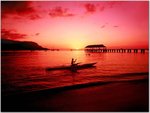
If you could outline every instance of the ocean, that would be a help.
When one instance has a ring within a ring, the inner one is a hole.
[[[106,82],[111,81],[115,82],[120,81],[137,80],[146,78],[149,71],[149,65],[148,52],[144,53],[88,53],[84,51],[1,51],[1,88],[2,94],[7,95],[23,93],[36,91],[48,89],[61,87],[70,86],[78,84],[82,84],[98,82]],[[98,62],[94,65],[96,67],[79,70],[76,72],[72,72],[68,70],[64,70],[46,71],[46,67],[52,67],[64,65],[70,65],[72,58],[77,59],[77,62],[84,63]]]

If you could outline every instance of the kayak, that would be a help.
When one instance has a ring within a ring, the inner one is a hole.
[[[47,71],[56,70],[70,70],[75,69],[79,70],[80,69],[84,69],[94,67],[94,66],[96,63],[95,61],[94,63],[90,63],[80,64],[72,66],[70,65],[66,66],[62,66],[50,67],[46,68]]]

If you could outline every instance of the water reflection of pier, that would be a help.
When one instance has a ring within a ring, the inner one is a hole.
[[[116,49],[117,48],[113,49],[106,48],[106,45],[105,47],[102,43],[101,45],[90,45],[85,47],[85,51],[90,52],[94,52],[107,53],[140,53],[138,52],[143,53],[150,51],[148,50],[150,49],[142,49],[144,48],[136,49],[122,49],[124,48]]]

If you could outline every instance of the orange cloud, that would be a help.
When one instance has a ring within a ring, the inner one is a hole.
[[[27,34],[23,34],[19,33],[14,30],[10,30],[2,29],[1,31],[2,35],[1,33],[2,38],[9,39],[19,39],[26,38]]]
[[[112,8],[118,5],[121,5],[122,2],[117,1],[113,2],[115,1],[109,1],[107,2],[103,3],[105,2],[100,2],[96,3],[96,4],[92,2],[93,3],[88,3],[84,4],[84,8],[86,9],[86,12],[93,13],[99,10],[98,9],[100,10],[98,11],[104,11],[105,9]],[[107,4],[106,5],[106,3],[107,3]]]
[[[94,4],[88,3],[84,5],[84,6],[86,10],[86,12],[92,13],[96,11],[96,6]]]
[[[101,28],[103,28],[107,25],[102,25]]]
[[[120,1],[108,1],[107,5],[108,5],[109,8],[112,8],[118,5],[120,5],[124,2]]]
[[[32,6],[32,2],[30,1],[2,1],[2,7],[1,5],[2,11],[2,18],[8,18],[6,17],[11,16],[15,18],[16,17],[19,19],[26,18],[32,20],[38,19],[41,18],[37,13],[38,13],[34,7]]]
[[[120,27],[118,26],[112,26],[115,27]]]
[[[39,33],[34,34],[37,36],[41,34]]]
[[[50,16],[53,17],[69,17],[74,16],[74,14],[66,12],[68,11],[68,9],[64,9],[61,7],[56,7],[52,9],[51,9],[49,13]]]

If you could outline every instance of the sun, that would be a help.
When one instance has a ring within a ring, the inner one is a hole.
[[[78,41],[72,41],[71,44],[71,48],[74,49],[83,49],[84,48],[84,44],[82,42]]]

